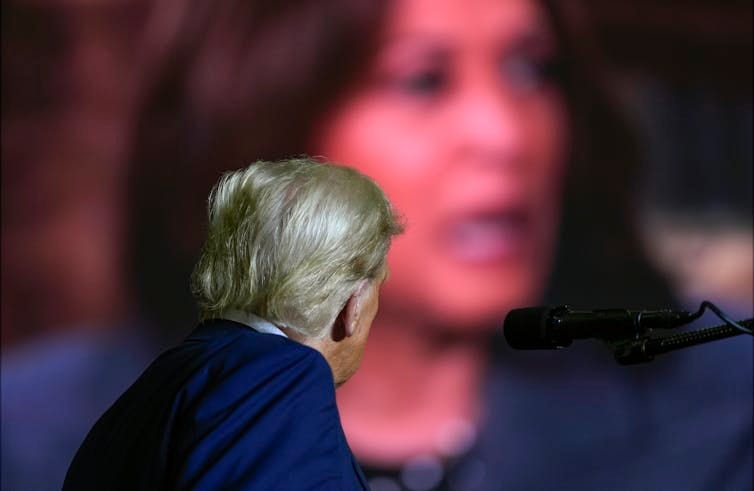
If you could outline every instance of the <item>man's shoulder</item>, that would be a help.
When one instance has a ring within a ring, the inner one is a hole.
[[[283,336],[259,332],[245,325],[230,320],[218,319],[201,323],[178,347],[165,353],[165,357],[181,359],[187,357],[204,360],[206,364],[222,370],[218,375],[227,370],[263,368],[272,365],[280,365],[279,369],[300,370],[321,375],[327,374],[331,377],[329,366],[323,356],[314,349]]]
[[[202,348],[213,352],[213,357],[182,386],[175,408],[179,414],[171,453],[183,463],[178,482],[210,483],[210,475],[222,475],[224,482],[240,481],[254,483],[256,488],[269,490],[271,483],[286,483],[286,489],[300,488],[323,472],[328,479],[340,479],[340,460],[347,453],[340,435],[342,431],[336,406],[332,373],[324,357],[313,349],[281,336],[245,330],[238,336],[231,336],[231,342],[220,345],[206,339],[207,331],[200,331],[193,336],[195,343],[200,338],[215,348]],[[214,324],[213,329],[236,328],[220,322]],[[271,455],[276,455],[275,462],[261,466]],[[309,470],[309,460],[314,460],[319,467]],[[214,464],[209,469],[207,455]]]
[[[325,358],[314,349],[282,336],[258,332],[242,324],[225,320],[214,320],[201,324],[179,345],[161,355],[145,374],[146,378],[170,376],[165,382],[171,384],[178,384],[178,397],[191,406],[207,403],[213,405],[218,403],[231,404],[248,399],[260,400],[269,399],[278,403],[295,404],[296,400],[320,401],[324,404],[334,400],[334,384],[332,372]]]

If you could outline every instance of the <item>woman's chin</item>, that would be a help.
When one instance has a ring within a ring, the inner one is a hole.
[[[539,297],[539,289],[530,284],[518,284],[522,287],[512,292],[506,292],[504,288],[491,288],[474,291],[470,288],[464,291],[458,290],[458,294],[446,298],[441,301],[437,300],[432,302],[435,308],[430,308],[431,314],[435,321],[444,325],[446,330],[454,330],[470,332],[490,332],[501,328],[504,318],[510,310],[534,305]]]

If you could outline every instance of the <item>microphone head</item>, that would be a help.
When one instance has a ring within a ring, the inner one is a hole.
[[[513,309],[505,317],[503,330],[505,339],[512,348],[524,350],[529,349],[556,349],[564,347],[563,340],[558,340],[553,337],[549,327],[550,312],[554,309],[547,307],[528,307],[530,308]]]

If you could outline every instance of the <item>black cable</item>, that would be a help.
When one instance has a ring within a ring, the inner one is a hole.
[[[746,334],[754,335],[752,329],[747,328],[731,318],[715,305],[711,302],[706,300],[701,303],[699,310],[695,313],[689,316],[689,323],[701,317],[705,310],[708,309],[716,315],[728,325]]]
[[[742,334],[753,335],[752,328],[752,319],[737,322],[730,317],[710,301],[706,300],[700,304],[698,311],[692,314],[688,314],[682,324],[686,325],[700,318],[708,308],[725,323],[721,325],[694,331],[688,331],[673,335],[654,337],[651,329],[638,338],[612,344],[611,348],[616,359],[621,365],[632,365],[652,361],[656,355],[713,341]]]

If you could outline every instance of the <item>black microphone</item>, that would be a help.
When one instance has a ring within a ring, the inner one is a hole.
[[[606,341],[630,340],[652,329],[664,329],[673,328],[688,323],[692,318],[688,312],[668,310],[640,311],[623,309],[573,310],[566,305],[555,307],[532,307],[511,310],[505,318],[503,330],[508,344],[515,349],[557,349],[569,346],[574,339],[596,338]]]

